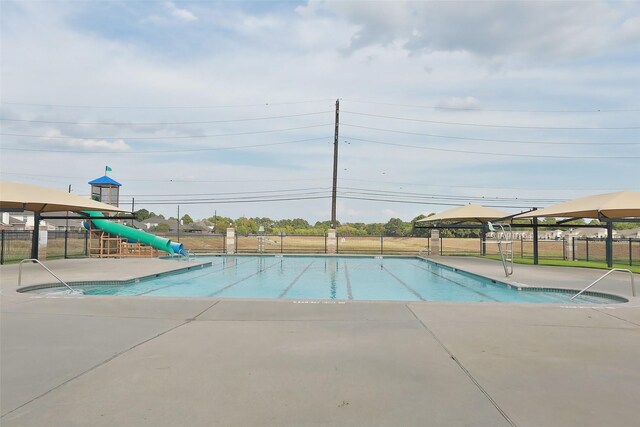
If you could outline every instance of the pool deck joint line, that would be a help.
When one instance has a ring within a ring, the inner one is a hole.
[[[141,346],[166,334],[190,323],[189,318],[183,322],[149,338],[137,343],[130,347],[120,351],[107,358],[101,362],[94,365],[48,390],[22,404],[1,416],[0,418],[4,418],[27,405],[42,398],[52,392],[99,368],[107,364],[117,358],[136,348]]]
[[[518,427],[517,425],[482,386],[470,372],[453,353],[424,322],[417,315],[411,308],[409,305],[405,305],[405,306],[422,327],[438,344],[443,349],[447,352],[452,359],[472,382],[485,396],[508,423],[514,427]]]

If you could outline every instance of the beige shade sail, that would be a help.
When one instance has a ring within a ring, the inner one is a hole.
[[[511,216],[512,214],[492,208],[486,207],[480,205],[468,204],[468,205],[452,208],[439,213],[417,221],[415,222],[428,222],[449,220],[486,222]]]
[[[574,218],[595,218],[608,219],[640,217],[640,192],[632,191],[622,191],[620,192],[608,193],[583,197],[560,203],[538,210],[533,211],[518,215],[514,218],[551,217]]]
[[[83,197],[59,190],[27,184],[7,182],[0,182],[0,210],[9,210],[20,209],[33,212],[53,212],[70,211],[77,212],[91,210],[91,211],[112,212],[126,212],[125,210],[84,197]]]

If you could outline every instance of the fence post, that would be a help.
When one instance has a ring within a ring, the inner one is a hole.
[[[84,234],[85,234],[84,243],[84,255],[86,256],[90,255],[88,253],[88,240],[89,232],[87,229]]]
[[[226,229],[226,253],[229,254],[235,254],[236,252],[236,242],[235,229],[231,227],[230,227]]]
[[[520,254],[520,258],[524,258],[524,254],[523,247],[524,236],[521,235],[520,238],[520,244],[521,242],[520,249],[521,247]]]
[[[68,257],[68,228],[65,228],[64,241],[64,259],[67,259]]]
[[[629,265],[632,266],[632,241],[630,237],[629,240]]]
[[[337,234],[335,229],[331,229],[327,230],[325,247],[326,253],[333,254],[338,254],[339,252],[338,241]]]
[[[0,265],[4,264],[4,259],[5,239],[5,230],[1,230],[0,233],[1,235],[0,240],[1,238],[1,242],[0,247],[1,245],[0,254]]]
[[[575,241],[576,243],[576,238],[574,237],[572,237],[572,261],[576,261],[576,246]]]
[[[586,241],[586,260],[588,263],[589,259],[589,239],[587,236]]]
[[[441,242],[440,237],[439,230],[435,229],[432,229],[430,235],[430,239],[429,239],[431,243],[430,247],[432,250],[431,255],[441,255]]]
[[[384,236],[382,234],[380,237],[380,253],[382,256],[384,252],[383,247]]]
[[[283,251],[283,244],[284,236],[284,232],[281,231],[280,234],[280,248],[281,250],[280,252],[282,255]]]

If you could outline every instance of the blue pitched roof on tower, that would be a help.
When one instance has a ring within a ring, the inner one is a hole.
[[[109,185],[119,186],[123,185],[121,184],[116,181],[105,175],[101,177],[88,182],[88,184],[93,185]]]

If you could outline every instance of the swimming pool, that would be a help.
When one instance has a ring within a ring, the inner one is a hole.
[[[120,284],[72,284],[88,295],[166,296],[175,297],[196,297],[311,300],[428,301],[502,302],[521,303],[569,303],[575,291],[533,288],[519,290],[508,285],[419,258],[392,257],[282,256],[216,256],[212,257],[198,257],[199,261],[210,261],[210,267],[196,269],[182,273],[163,276]],[[623,299],[598,293],[591,293],[582,295],[571,303],[596,304],[623,302]],[[53,293],[61,291],[50,288],[31,291],[41,293]]]

